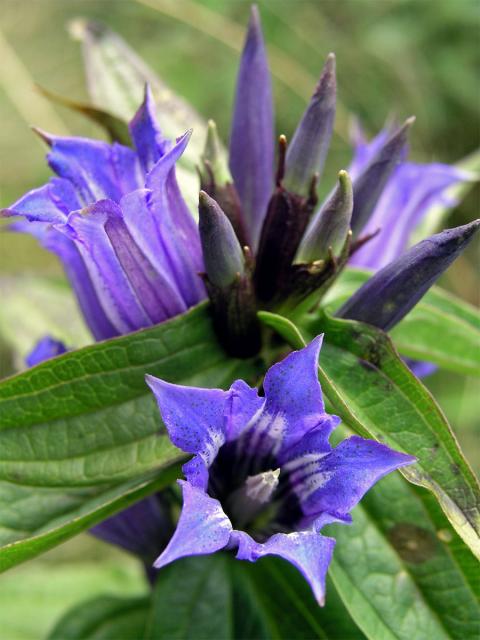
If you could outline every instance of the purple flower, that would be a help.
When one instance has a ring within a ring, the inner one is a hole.
[[[319,604],[324,602],[326,574],[336,540],[321,535],[322,526],[332,522],[351,523],[350,512],[370,487],[384,475],[415,460],[412,456],[394,451],[379,443],[353,436],[332,449],[328,438],[340,419],[326,413],[317,376],[317,362],[322,340],[320,336],[304,349],[291,354],[267,372],[264,382],[265,398],[241,380],[234,382],[228,391],[178,386],[148,375],[147,380],[156,397],[163,420],[173,443],[194,457],[182,467],[187,480],[179,481],[183,492],[183,507],[175,534],[154,565],[159,568],[183,556],[209,554],[224,549],[236,549],[237,558],[253,562],[266,555],[278,555],[295,565],[310,584]]]
[[[130,131],[135,150],[122,145],[86,139],[42,135],[51,147],[47,157],[50,166],[57,175],[44,186],[29,192],[9,208],[6,214],[22,216],[12,227],[18,231],[31,233],[59,257],[75,291],[86,322],[97,340],[109,338],[160,322],[185,311],[206,296],[199,272],[203,270],[200,242],[195,223],[180,193],[175,176],[175,164],[184,151],[190,136],[189,131],[173,144],[163,138],[154,118],[152,97],[147,89],[144,102],[130,124]]]
[[[44,361],[62,354],[68,350],[62,342],[55,339],[50,336],[45,336],[38,341],[28,355],[25,360],[27,366],[32,367]]]
[[[379,198],[362,230],[362,234],[368,235],[380,229],[378,234],[358,250],[351,258],[350,264],[374,270],[382,268],[403,254],[409,246],[413,232],[427,213],[433,206],[441,204],[452,206],[456,204],[448,194],[448,189],[457,183],[471,180],[470,174],[453,166],[439,163],[422,164],[407,162],[403,159],[397,165],[387,181]],[[386,128],[368,143],[361,129],[357,126],[354,132],[353,139],[355,146],[355,153],[349,171],[354,182],[364,172],[380,149],[384,146],[391,132]]]

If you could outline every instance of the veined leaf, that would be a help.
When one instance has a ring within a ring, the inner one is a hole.
[[[325,606],[321,609],[313,596],[309,585],[297,569],[283,559],[272,557],[265,557],[255,563],[238,562],[232,567],[239,578],[249,583],[256,607],[265,617],[268,633],[267,637],[282,640],[310,640],[314,638],[321,640],[364,640],[365,636],[352,620],[346,607],[342,602],[332,581],[327,577],[327,593]],[[258,638],[254,633],[239,637]]]
[[[0,567],[6,568],[35,555],[77,533],[146,494],[155,491],[162,482],[161,470],[179,460],[180,453],[170,442],[162,426],[155,402],[144,381],[145,374],[149,373],[172,381],[208,387],[227,386],[237,377],[251,379],[257,371],[252,361],[229,359],[219,346],[213,332],[206,304],[202,304],[185,314],[155,327],[81,349],[48,361],[0,384],[0,544]]]
[[[372,639],[399,640],[440,640],[473,638],[477,635],[480,605],[467,576],[476,570],[476,560],[455,534],[441,513],[432,515],[413,486],[409,485],[396,473],[385,478],[365,496],[353,513],[353,526],[331,525],[325,532],[337,539],[330,575],[355,621],[367,636]]]
[[[304,320],[301,333],[287,318],[261,311],[261,320],[276,330],[297,349],[304,345],[304,335],[307,342],[320,333],[326,333],[320,360],[319,377],[323,389],[334,409],[346,424],[363,437],[370,437],[417,457],[418,463],[401,469],[401,473],[412,483],[425,487],[433,492],[452,525],[476,555],[480,557],[480,516],[478,482],[461,453],[445,417],[427,390],[400,359],[387,335],[374,327],[362,323],[314,316]]]
[[[474,307],[437,287],[432,287],[410,313],[389,333],[401,355],[418,360],[429,361],[444,369],[468,375],[480,376],[480,315]],[[363,270],[349,269],[342,273],[339,279],[321,302],[329,312],[335,311],[357,289],[369,278],[370,272]]]

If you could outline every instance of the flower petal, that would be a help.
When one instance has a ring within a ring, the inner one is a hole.
[[[168,258],[170,269],[177,287],[188,306],[192,306],[205,297],[205,290],[201,279],[198,274],[204,271],[199,234],[194,220],[180,192],[175,176],[175,164],[185,149],[191,135],[190,131],[181,137],[173,147],[160,158],[147,176],[145,187],[151,191],[149,203],[150,208],[155,219],[155,223],[164,246],[164,253]]]
[[[264,406],[265,399],[259,396],[257,388],[252,388],[242,380],[236,380],[230,388],[231,393],[231,403],[228,410],[226,431],[226,440],[231,441],[236,439],[246,427],[255,414]]]
[[[380,478],[394,470],[415,462],[415,457],[395,451],[382,444],[356,436],[352,436],[342,442],[328,454],[317,461],[299,468],[295,472],[290,474],[290,479],[305,516],[319,516],[326,513],[331,514],[336,518],[348,514],[364,495]]]
[[[187,453],[198,454],[209,468],[226,438],[225,417],[225,412],[230,403],[231,392],[218,389],[207,389],[178,385],[147,375],[146,380],[154,394],[163,420],[173,444]]]
[[[352,265],[376,270],[385,266],[398,257],[406,250],[413,231],[432,206],[443,203],[447,197],[445,191],[454,184],[471,179],[469,174],[452,166],[437,163],[425,164],[404,163],[397,168],[389,180],[372,215],[364,229],[366,235],[381,229],[379,233],[356,252],[350,261]]]
[[[117,143],[111,145],[104,142],[81,138],[71,137],[47,136],[53,147],[47,156],[50,167],[56,174],[70,182],[74,187],[78,197],[83,205],[87,205],[99,200],[107,198],[118,202],[123,194],[143,186],[140,168],[136,155],[133,150]]]
[[[155,562],[154,567],[160,568],[181,557],[211,554],[226,547],[229,541],[232,529],[230,521],[223,511],[219,501],[210,497],[202,490],[192,486],[189,482],[179,481],[183,491],[183,506],[176,530],[166,549]]]
[[[112,201],[103,200],[79,212],[74,212],[69,215],[68,224],[58,228],[67,234],[75,243],[83,258],[101,304],[107,316],[117,332],[123,334],[152,324],[152,320],[148,316],[139,301],[113,247],[105,228],[107,220],[111,217],[121,217],[121,208]]]
[[[239,68],[233,119],[231,129],[229,166],[242,203],[251,247],[256,250],[273,185],[274,137],[273,122],[273,111],[270,76],[258,11],[255,5],[252,10],[246,39]]]
[[[279,556],[292,564],[299,570],[310,585],[316,599],[320,606],[323,606],[325,599],[325,585],[326,575],[332,556],[335,542],[333,538],[325,537],[314,531],[304,531],[287,534],[280,533],[272,536],[264,543],[255,542],[247,533],[234,531],[230,541],[238,544],[237,558],[253,562],[264,556],[271,555]]]
[[[168,511],[157,496],[149,496],[117,514],[105,520],[91,529],[90,533],[107,542],[114,544],[151,562],[166,543],[173,527],[169,517]]]
[[[146,85],[144,101],[129,124],[129,128],[142,168],[146,173],[151,170],[153,166],[158,160],[167,150],[169,143],[163,137],[155,117],[155,105],[151,91],[148,85]]]
[[[60,223],[65,222],[66,218],[70,211],[75,210],[80,208],[80,204],[76,196],[72,186],[68,180],[53,178],[45,185],[41,187],[30,191],[9,207],[5,212],[9,215],[15,215],[24,216],[27,220],[32,221],[54,223]]]
[[[44,361],[62,354],[68,350],[63,343],[49,336],[45,336],[37,342],[26,358],[26,363],[28,367],[32,367]]]

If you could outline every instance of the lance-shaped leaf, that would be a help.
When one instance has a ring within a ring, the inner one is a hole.
[[[250,245],[254,250],[258,243],[263,220],[265,216],[273,184],[274,135],[273,128],[273,112],[270,76],[258,11],[255,5],[252,9],[249,26],[238,73],[234,112],[231,129],[230,148],[230,167],[242,204],[249,236]]]
[[[266,312],[259,312],[261,320],[276,330],[295,348],[300,348],[314,336],[324,331],[325,335],[319,369],[319,378],[323,391],[342,421],[363,437],[373,438],[393,448],[401,449],[416,456],[419,462],[399,470],[410,482],[427,488],[432,492],[454,528],[476,555],[480,558],[480,511],[478,482],[461,452],[444,415],[430,394],[399,357],[387,335],[380,330],[367,324],[330,318],[323,314],[309,314],[301,320],[302,332],[286,318]]]
[[[218,287],[227,287],[240,275],[244,274],[244,260],[241,248],[230,221],[213,198],[201,190],[199,200],[199,228],[204,260],[207,276],[211,283]]]
[[[353,197],[351,179],[346,171],[340,171],[338,178],[339,182],[333,194],[322,207],[308,228],[301,243],[295,260],[297,263],[314,261],[327,258],[330,248],[335,256],[339,254],[345,242],[349,230],[353,204]]]
[[[177,472],[175,468],[162,469],[178,461],[179,451],[171,445],[161,426],[153,397],[143,378],[147,372],[175,382],[208,386],[228,386],[236,377],[249,378],[256,373],[250,361],[229,359],[219,345],[211,327],[211,319],[204,304],[183,315],[152,328],[78,350],[48,361],[0,383],[0,571],[38,554],[78,533],[174,479]]]
[[[352,215],[352,228],[355,234],[359,233],[367,223],[375,207],[389,178],[397,165],[401,160],[406,148],[408,131],[416,118],[412,117],[405,121],[404,125],[399,129],[380,147],[371,160],[368,165],[358,177],[354,179],[353,187],[354,195],[354,205]]]
[[[335,114],[336,97],[335,57],[332,52],[328,57],[315,92],[297,128],[287,151],[285,177],[283,183],[286,189],[303,195],[307,195],[314,174],[321,174],[328,151],[333,130]]]
[[[468,224],[441,232],[417,244],[400,257],[379,271],[358,290],[341,308],[337,313],[337,317],[363,321],[387,331],[400,321],[414,306],[438,278],[464,249],[470,241],[480,225],[480,219]]]

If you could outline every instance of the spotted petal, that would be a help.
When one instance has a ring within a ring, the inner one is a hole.
[[[224,548],[228,545],[232,529],[230,521],[223,511],[219,501],[210,497],[202,490],[192,486],[189,482],[179,481],[183,491],[183,506],[176,530],[166,549],[155,562],[154,567],[160,568],[181,557],[199,555],[205,555],[213,553]]]
[[[325,412],[321,389],[318,379],[318,357],[323,337],[322,335],[316,338],[304,349],[291,353],[282,361],[272,366],[267,373],[264,380],[265,402],[262,409],[257,412],[237,442],[237,456],[252,460],[251,469],[259,468],[267,458],[273,455],[281,460],[285,457],[287,451],[301,441],[304,435],[317,426],[323,443],[318,445],[323,450],[329,450],[328,437],[337,424],[337,419],[332,420]]]
[[[349,513],[371,487],[383,476],[401,467],[416,462],[414,457],[395,451],[382,444],[356,436],[352,436],[342,442],[328,454],[321,456],[317,461],[305,460],[290,474],[290,481],[299,500],[305,516],[321,515],[326,513],[334,515],[336,519]]]
[[[323,606],[325,599],[325,585],[326,575],[332,556],[335,543],[334,539],[322,535],[314,531],[304,531],[287,534],[275,534],[263,543],[256,542],[247,533],[235,531],[231,538],[238,546],[237,558],[253,562],[264,556],[271,555],[279,556],[291,563],[299,570],[310,585],[318,603]]]
[[[226,429],[225,412],[229,408],[231,393],[218,389],[205,389],[172,384],[151,376],[146,376],[146,381],[154,393],[161,415],[173,444],[187,453],[199,456],[183,467],[187,478],[197,486],[206,487],[206,478],[205,471],[210,467],[226,438]]]

